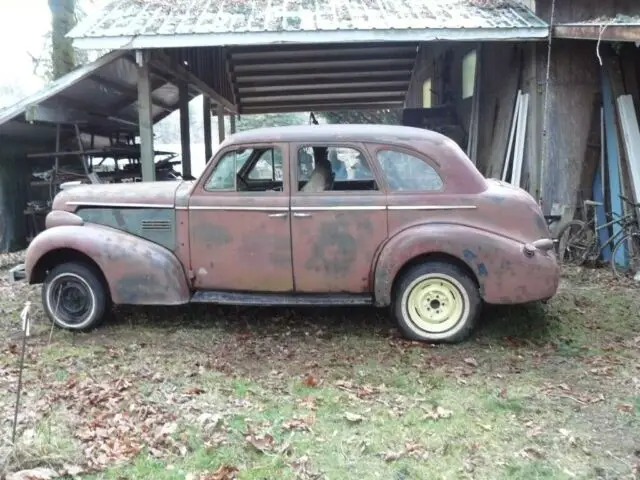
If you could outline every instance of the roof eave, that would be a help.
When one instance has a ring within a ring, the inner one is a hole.
[[[553,37],[569,39],[596,40],[609,41],[636,42],[640,41],[640,24],[583,24],[563,24],[554,26],[553,31]]]
[[[293,31],[268,32],[204,33],[173,35],[155,35],[84,37],[74,38],[74,47],[89,50],[100,49],[119,50],[216,46],[271,45],[289,43],[331,43],[396,41],[401,42],[411,41],[415,42],[442,41],[534,41],[548,38],[548,27],[528,27],[524,28],[448,28],[375,30]]]

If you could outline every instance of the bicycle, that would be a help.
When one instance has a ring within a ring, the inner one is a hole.
[[[620,194],[621,199],[630,206],[629,213],[614,218],[611,214],[607,214],[608,220],[605,224],[598,225],[597,221],[596,208],[605,205],[601,202],[587,200],[583,202],[587,220],[574,219],[561,227],[557,235],[558,243],[558,258],[562,264],[584,265],[587,261],[595,262],[608,247],[612,249],[610,263],[617,277],[621,277],[631,271],[634,275],[639,271],[640,263],[640,229],[635,211],[640,208],[640,204],[635,203]],[[600,245],[598,238],[601,230],[606,229],[614,225],[620,226],[620,230],[614,233],[607,241]],[[588,213],[589,209],[593,211],[590,219]],[[622,265],[618,259],[624,258]]]

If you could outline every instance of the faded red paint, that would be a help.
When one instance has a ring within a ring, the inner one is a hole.
[[[44,273],[38,271],[40,260],[49,253],[61,252],[59,260],[64,260],[62,252],[72,250],[83,254],[91,258],[102,272],[108,284],[112,301],[117,304],[164,305],[177,305],[187,303],[190,298],[190,292],[182,265],[172,253],[164,248],[148,241],[108,227],[87,224],[82,226],[59,226],[47,230],[36,237],[30,244],[26,254],[25,265],[26,277],[30,281]]]
[[[313,293],[370,293],[378,306],[390,304],[393,282],[405,264],[425,255],[448,255],[465,264],[477,279],[483,299],[491,303],[518,303],[551,297],[558,287],[559,269],[554,254],[537,250],[531,258],[523,253],[523,244],[550,236],[538,205],[525,191],[498,182],[485,180],[454,141],[434,132],[404,127],[314,125],[242,132],[226,140],[199,180],[192,182],[160,182],[148,184],[104,185],[71,188],[56,197],[49,221],[52,228],[39,235],[29,248],[26,265],[29,278],[41,255],[59,248],[74,249],[91,257],[105,274],[115,303],[186,303],[197,289],[248,292]],[[292,187],[297,178],[297,163],[293,154],[299,146],[312,143],[355,147],[366,155],[380,189],[376,191],[304,193]],[[240,146],[247,147],[266,144],[279,147],[283,153],[284,177],[283,191],[251,192],[206,192],[203,186],[224,151]],[[74,212],[80,204],[111,204],[125,208],[129,206],[175,208],[176,250],[172,251],[131,234],[89,224],[71,227],[75,219],[62,215],[60,211]],[[376,159],[376,152],[381,148],[401,150],[423,159],[436,168],[444,183],[443,190],[436,192],[389,192]],[[126,295],[121,287],[126,284],[135,294]],[[141,283],[134,286],[133,277]]]

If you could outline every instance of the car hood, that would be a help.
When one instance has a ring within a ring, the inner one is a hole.
[[[123,183],[117,184],[97,184],[73,186],[59,193],[55,198],[52,206],[53,210],[61,210],[74,211],[83,206],[133,206],[142,208],[147,207],[156,208],[161,207],[174,208],[176,192],[184,182],[180,181],[159,181],[155,182]]]

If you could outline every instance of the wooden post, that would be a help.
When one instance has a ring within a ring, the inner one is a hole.
[[[180,122],[181,153],[182,157],[182,176],[186,178],[191,177],[191,162],[190,139],[189,105],[188,85],[185,81],[179,84],[179,100]]]
[[[234,113],[230,114],[230,133],[232,134],[236,133],[236,117]]]
[[[211,160],[212,154],[212,149],[211,110],[211,103],[210,98],[203,94],[203,117],[204,139],[205,163]]]
[[[138,78],[137,82],[138,96],[138,105],[139,127],[141,156],[140,157],[142,176],[142,181],[155,181],[154,147],[153,144],[153,128],[151,92],[149,61],[149,53],[138,49],[136,52],[136,60],[138,67]]]
[[[222,143],[225,137],[224,111],[224,106],[218,103],[217,108],[218,130],[218,135],[219,143]]]

